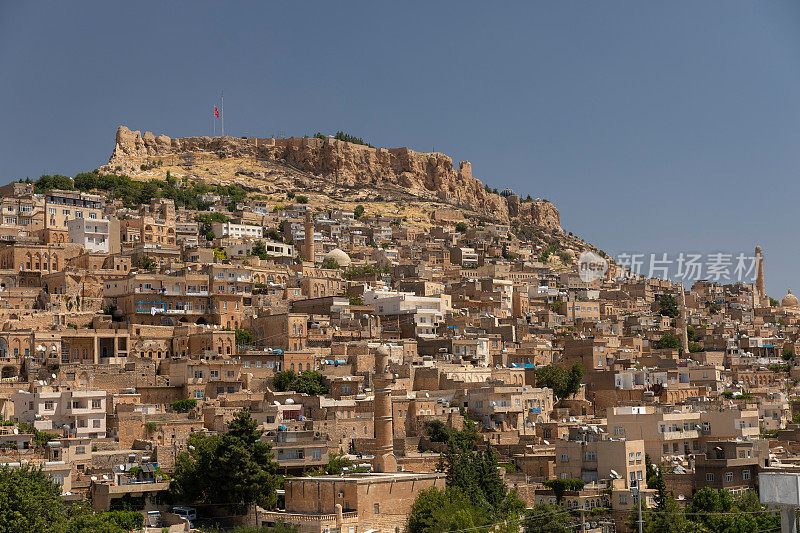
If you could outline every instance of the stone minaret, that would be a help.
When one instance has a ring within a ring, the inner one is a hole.
[[[315,262],[314,232],[314,225],[311,211],[306,209],[305,215],[304,230],[305,234],[302,252],[304,260],[308,261]]]
[[[393,451],[393,434],[392,411],[391,388],[392,376],[389,370],[389,349],[384,345],[379,345],[375,355],[375,368],[373,380],[374,390],[374,421],[375,455],[373,462],[373,471],[390,473],[397,471],[397,463]]]
[[[762,251],[760,246],[756,246],[755,250],[755,254],[757,265],[757,269],[756,286],[761,306],[769,306],[769,301],[766,295],[763,265],[763,258]]]
[[[688,332],[688,317],[685,293],[682,283],[679,285],[680,291],[680,317],[681,339],[684,356],[689,355]]]

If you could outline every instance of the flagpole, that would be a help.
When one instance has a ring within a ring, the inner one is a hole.
[[[221,120],[222,134],[223,138],[225,136],[224,127],[224,91],[221,91]]]
[[[216,124],[216,120],[215,113],[212,113],[212,123],[213,137],[216,137],[216,132],[215,128]]]

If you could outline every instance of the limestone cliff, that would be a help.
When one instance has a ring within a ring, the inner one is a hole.
[[[249,158],[281,162],[344,187],[387,187],[400,189],[406,194],[462,207],[491,218],[507,222],[515,217],[552,230],[560,230],[559,212],[552,204],[542,201],[520,203],[518,197],[505,198],[497,194],[487,193],[482,182],[472,176],[471,164],[465,160],[455,167],[451,158],[441,153],[421,153],[405,148],[375,148],[334,139],[302,138],[279,139],[269,138],[199,137],[172,138],[147,132],[143,135],[120,125],[116,135],[116,145],[105,170],[110,171],[118,167],[127,172],[136,170],[141,162],[164,156],[195,153],[209,153],[228,158]]]

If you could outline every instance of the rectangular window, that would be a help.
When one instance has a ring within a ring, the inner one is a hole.
[[[203,399],[203,391],[201,390],[195,390],[194,393],[194,398],[197,399]]]
[[[713,482],[714,480],[714,474],[712,473],[706,473],[706,481],[709,482]]]
[[[731,472],[727,472],[725,475],[725,481],[729,483],[733,481],[733,473]]]
[[[101,407],[101,400],[99,399],[93,399],[92,402],[92,408],[95,409],[100,409]]]
[[[379,514],[380,510],[379,503],[375,503],[374,506],[374,514]]]
[[[745,480],[749,480],[750,478],[750,471],[748,470],[743,470],[742,473],[742,479]]]

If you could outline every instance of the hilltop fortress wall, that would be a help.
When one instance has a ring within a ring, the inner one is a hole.
[[[375,148],[328,138],[324,139],[303,137],[285,139],[263,138],[205,137],[172,138],[147,132],[132,131],[123,125],[117,130],[115,147],[108,164],[102,170],[110,173],[120,166],[123,172],[134,172],[142,161],[156,157],[192,153],[212,153],[222,157],[240,157],[279,161],[290,165],[298,169],[349,187],[394,186],[421,197],[466,207],[472,210],[506,222],[512,217],[554,230],[561,230],[558,210],[547,201],[521,202],[516,195],[507,198],[486,191],[482,182],[472,176],[472,167],[468,161],[462,161],[455,168],[452,158],[440,153],[423,153],[404,148]]]

